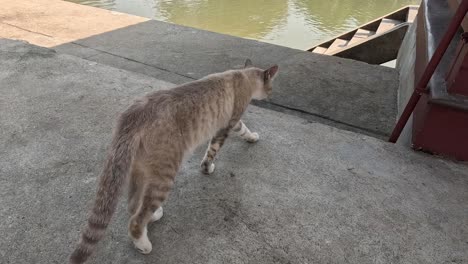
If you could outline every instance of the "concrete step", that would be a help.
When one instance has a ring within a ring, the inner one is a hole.
[[[391,29],[402,22],[397,20],[390,19],[384,18],[381,22],[376,32],[377,34],[385,32]]]
[[[173,83],[180,83],[200,78],[208,74],[242,66],[246,58],[251,58],[256,66],[267,67],[275,63],[280,65],[280,73],[277,79],[272,98],[262,106],[305,117],[309,120],[332,124],[338,127],[383,138],[389,134],[395,122],[396,112],[396,96],[398,84],[398,75],[395,70],[374,65],[307,52],[255,41],[200,30],[152,20],[136,24],[137,18],[91,7],[85,7],[67,2],[54,0],[37,0],[33,2],[23,2],[11,1],[0,9],[0,23],[7,22],[9,26],[5,32],[0,26],[0,36],[16,38],[30,39],[40,45],[50,46],[51,43],[64,43],[52,47],[59,52],[69,54],[115,67],[140,73]],[[67,12],[58,12],[61,8]]]
[[[395,70],[365,63],[307,52],[260,42],[214,33],[153,20],[80,40],[54,47],[57,51],[79,56],[115,67],[137,72],[174,83],[179,83],[203,77],[208,74],[242,66],[246,58],[251,58],[255,65],[263,68],[279,63],[280,73],[277,79],[274,92],[268,103],[262,103],[262,107],[279,110],[317,121],[353,131],[384,138],[391,132],[396,118],[396,96],[398,84],[398,75]],[[82,55],[99,52],[90,56]]]
[[[398,75],[395,70],[344,59],[318,55],[283,47],[185,27],[156,21],[150,21],[85,39],[74,41],[81,46],[102,52],[86,59],[95,61],[116,67],[147,74],[156,78],[172,82],[179,83],[199,78],[211,73],[237,67],[241,67],[248,56],[258,67],[267,67],[273,64],[280,64],[280,73],[277,79],[273,95],[268,104],[261,102],[261,106],[279,110],[320,122],[378,137],[384,138],[390,133],[396,118],[396,97]],[[59,52],[65,49],[67,53],[74,54],[74,48],[68,49],[68,44],[55,47]],[[169,39],[166,32],[177,32]]]
[[[127,237],[128,214],[125,202],[120,204],[105,238],[89,263],[133,263],[137,264],[163,262],[169,264],[208,263],[253,263],[264,264],[277,262],[306,263],[342,263],[345,258],[350,264],[395,261],[395,249],[400,249],[397,257],[411,263],[441,263],[456,256],[461,263],[468,259],[467,251],[468,171],[464,165],[438,159],[356,133],[345,131],[251,105],[245,117],[246,124],[260,135],[260,141],[252,145],[233,137],[226,142],[217,159],[215,173],[207,178],[198,171],[205,146],[198,148],[193,157],[183,164],[170,198],[164,206],[165,215],[162,220],[151,225],[148,232],[153,244],[153,252],[145,256],[138,254]],[[115,68],[19,42],[0,40],[0,151],[1,255],[3,263],[64,263],[78,239],[79,231],[95,193],[97,177],[101,171],[117,113],[126,107],[136,97],[153,90],[169,88],[171,84],[144,75]],[[43,234],[54,234],[53,240]]]

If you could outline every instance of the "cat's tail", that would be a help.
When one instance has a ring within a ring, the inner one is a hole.
[[[108,157],[103,171],[101,175],[96,197],[93,208],[89,215],[86,228],[82,232],[78,245],[71,255],[69,260],[71,264],[79,264],[84,263],[93,252],[98,242],[104,237],[106,229],[116,208],[118,202],[118,198],[123,185],[129,172],[134,152],[137,139],[128,135],[116,136],[113,141],[110,153]]]

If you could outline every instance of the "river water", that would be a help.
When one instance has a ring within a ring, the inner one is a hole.
[[[258,40],[299,49],[307,49],[321,42],[369,21],[384,15],[408,4],[418,4],[421,0],[68,0],[68,1],[122,12],[169,22],[236,36]]]

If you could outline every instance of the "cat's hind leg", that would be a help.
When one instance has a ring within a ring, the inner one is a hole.
[[[242,121],[243,120],[239,120],[232,130],[233,132],[234,133],[239,136],[245,140],[250,143],[253,143],[258,141],[259,137],[258,133],[255,132],[251,132]]]
[[[143,194],[145,181],[144,180],[144,174],[142,170],[138,165],[134,164],[132,167],[132,169],[129,181],[128,196],[128,209],[130,214],[133,215],[135,214],[138,207]],[[149,222],[154,222],[159,220],[163,215],[163,209],[161,205],[153,214]]]
[[[177,172],[178,166],[166,164],[162,163],[163,164],[148,166],[148,175],[145,175],[147,180],[144,192],[137,210],[130,219],[129,224],[129,234],[136,248],[143,254],[149,254],[152,249],[152,245],[147,235],[147,223],[157,220],[162,217],[162,203],[166,200],[174,181],[175,176]]]
[[[129,179],[128,190],[128,210],[131,215],[135,214],[135,213],[138,208],[144,189],[144,172],[143,172],[141,167],[137,162],[133,162]]]

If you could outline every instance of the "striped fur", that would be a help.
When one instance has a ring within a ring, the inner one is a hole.
[[[219,131],[211,140],[207,150],[201,164],[201,169],[204,174],[210,174],[214,172],[215,167],[213,163],[217,153],[223,145],[225,140],[228,136],[228,133],[231,131],[235,134],[246,140],[247,142],[252,143],[257,142],[260,136],[256,133],[252,133],[240,119],[235,126],[230,129],[224,129]]]
[[[200,80],[185,84],[172,89],[150,93],[130,106],[120,117],[99,183],[95,201],[77,246],[70,257],[70,264],[83,264],[93,252],[98,242],[104,237],[105,231],[117,206],[118,198],[124,183],[128,180],[128,207],[131,214],[128,227],[128,232],[136,247],[141,253],[148,254],[152,247],[147,235],[147,224],[162,217],[162,204],[167,198],[183,158],[197,146],[211,138],[210,145],[201,164],[203,172],[212,172],[214,168],[213,160],[232,129],[247,141],[254,142],[259,137],[255,133],[251,133],[240,119],[252,98],[263,99],[271,93],[272,80],[278,69],[277,65],[265,71],[248,65],[252,63],[248,59],[245,69],[228,71],[208,76]]]

